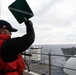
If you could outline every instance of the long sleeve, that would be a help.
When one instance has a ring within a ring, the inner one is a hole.
[[[34,29],[32,24],[30,24],[26,25],[26,27],[27,33],[21,37],[11,38],[13,39],[8,39],[3,46],[2,51],[1,55],[2,53],[2,57],[4,61],[9,61],[7,60],[12,61],[16,59],[18,54],[24,51],[30,47],[34,41],[35,40],[35,36]],[[8,58],[10,59],[7,59]]]

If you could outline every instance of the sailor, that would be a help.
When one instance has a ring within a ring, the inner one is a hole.
[[[23,75],[23,71],[26,67],[25,63],[24,62],[21,55],[21,52],[25,51],[33,44],[35,37],[34,28],[33,27],[33,23],[29,20],[25,21],[24,23],[26,26],[26,30],[27,30],[26,34],[22,35],[24,36],[13,38],[11,38],[11,32],[15,32],[18,30],[14,28],[13,28],[10,23],[4,20],[0,20],[0,75]]]

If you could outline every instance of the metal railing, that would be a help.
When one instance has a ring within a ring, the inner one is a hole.
[[[58,66],[58,65],[54,65],[52,64],[52,56],[58,56],[58,57],[73,57],[76,58],[76,56],[73,56],[73,55],[58,55],[58,54],[51,54],[51,50],[50,53],[46,54],[45,53],[30,53],[30,54],[40,54],[40,55],[45,55],[48,56],[49,59],[48,60],[49,63],[48,63],[48,69],[49,69],[48,75],[52,75],[52,66],[54,66],[54,67],[62,68],[62,69],[65,68],[65,69],[73,70],[76,71],[76,69],[71,69],[72,68],[64,67],[64,66]],[[39,75],[46,75],[45,72],[39,71],[35,69],[30,69],[36,72],[43,73]],[[36,66],[36,64],[31,65],[31,67]],[[42,62],[42,57],[41,57],[41,62]],[[29,62],[30,60],[28,60]],[[30,57],[29,57],[30,58]],[[26,58],[25,58],[26,59]],[[25,61],[26,61],[26,60]],[[38,63],[37,64],[38,64]],[[30,66],[29,66],[30,67]]]

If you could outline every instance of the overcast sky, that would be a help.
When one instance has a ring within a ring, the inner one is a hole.
[[[76,44],[76,0],[27,0],[28,3],[32,10],[34,14],[34,17],[30,18],[30,19],[33,23],[33,24],[35,31],[35,40],[34,44]],[[12,24],[12,26],[18,29],[18,32],[17,33],[13,33],[12,37],[15,37],[20,36],[26,33],[26,29],[24,24],[23,23],[21,24],[18,23],[11,13],[8,8],[9,5],[15,1],[16,0],[2,0],[2,4],[0,4],[0,18],[8,21]]]

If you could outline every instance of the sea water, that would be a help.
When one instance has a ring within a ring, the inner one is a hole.
[[[63,55],[63,52],[62,52],[61,48],[72,48],[72,47],[76,47],[76,44],[34,45],[34,47],[42,47],[42,53],[47,54],[51,53],[51,54],[56,54],[56,55]],[[65,57],[64,58],[59,56],[52,56],[55,60],[60,62],[59,60],[65,60]],[[45,60],[48,60],[48,58],[47,57],[45,57]],[[49,63],[46,61],[46,63]],[[61,59],[60,58],[61,58]],[[63,58],[63,59],[62,59]],[[56,62],[57,63],[57,62]]]

